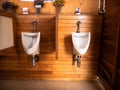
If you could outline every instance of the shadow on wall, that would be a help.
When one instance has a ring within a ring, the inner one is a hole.
[[[73,47],[72,42],[72,36],[70,35],[66,35],[65,39],[64,40],[65,51],[67,54],[71,56],[73,52],[73,48],[71,47]]]

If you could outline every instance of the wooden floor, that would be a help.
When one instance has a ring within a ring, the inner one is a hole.
[[[105,90],[102,86],[101,84],[96,81],[82,81],[80,82],[76,81],[72,82],[74,81],[47,81],[37,80],[23,81],[7,80],[0,80],[0,90]]]

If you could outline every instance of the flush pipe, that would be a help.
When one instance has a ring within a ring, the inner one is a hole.
[[[79,67],[80,69],[81,61],[80,62],[81,55],[80,54],[76,54],[74,58],[75,61],[77,61],[77,67]],[[77,21],[76,25],[77,23],[77,31],[75,32],[80,33],[80,26],[81,22],[79,21]]]
[[[37,21],[35,20],[32,21],[33,27],[33,32],[36,32]]]
[[[82,57],[80,55],[76,56],[78,57],[77,60],[77,67],[79,67],[80,69],[81,62],[80,58]]]
[[[80,69],[81,61],[80,62],[81,55],[75,55],[74,60],[77,61],[77,67],[79,67]]]
[[[77,21],[76,25],[77,23],[77,33],[80,33],[80,26],[81,22],[79,21]]]
[[[37,55],[33,55],[32,65],[35,66],[35,64],[38,60],[39,62],[39,56]]]
[[[99,0],[98,10],[99,8],[98,13],[100,14],[104,14],[106,12],[105,7],[105,0],[102,0],[102,3],[101,3],[101,0]],[[102,11],[101,9],[101,5],[102,4]]]
[[[33,55],[32,64],[34,67],[35,65],[35,58],[34,60],[35,55]]]
[[[32,65],[35,66],[35,63],[39,60],[39,56],[38,56],[35,54],[33,54],[32,57],[33,57],[32,61]],[[34,20],[32,21],[33,27],[33,32],[36,32],[37,22],[38,21]],[[33,37],[33,39],[34,39],[34,38]]]

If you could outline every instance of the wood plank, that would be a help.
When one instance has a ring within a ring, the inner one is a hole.
[[[107,73],[108,71],[108,75],[106,75],[106,77],[102,75],[102,73],[99,74],[100,77],[108,88],[111,90],[111,87],[113,90],[117,90],[114,88],[113,87],[115,87],[116,81],[116,80],[118,76],[116,73],[117,67],[116,68],[117,64],[117,58],[119,54],[118,55],[119,50],[118,52],[118,45],[119,47],[118,43],[120,38],[119,37],[119,33],[120,35],[119,30],[120,32],[119,26],[120,13],[119,15],[120,4],[119,6],[120,2],[119,0],[114,1],[110,0],[106,0],[106,11],[107,11],[104,15],[103,30],[103,35],[102,39],[103,37],[102,43],[101,58],[99,64],[103,65],[105,67],[104,70],[105,68]],[[101,68],[97,69],[100,71]],[[111,75],[111,79],[110,77]]]

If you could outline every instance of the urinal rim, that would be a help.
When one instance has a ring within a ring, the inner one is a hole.
[[[41,32],[32,32],[34,33],[30,32],[22,32],[22,35],[28,36],[32,37],[30,36],[35,36],[39,33]]]
[[[75,35],[86,34],[91,34],[91,32],[82,32],[78,33],[76,32],[72,32],[72,36]]]

